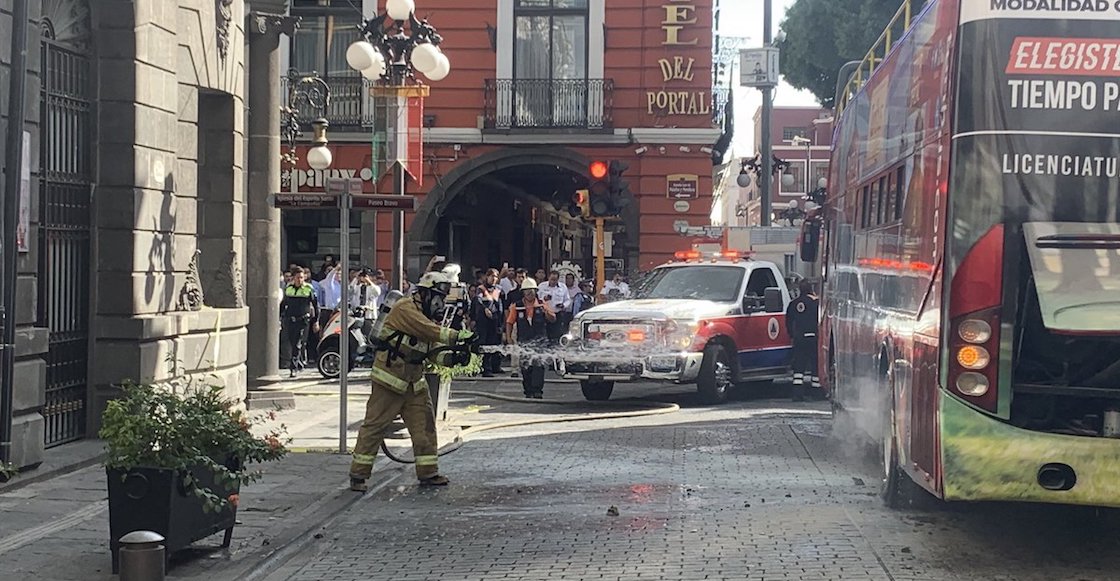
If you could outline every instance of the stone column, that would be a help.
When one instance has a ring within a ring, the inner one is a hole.
[[[299,19],[279,14],[255,12],[249,16],[249,121],[246,289],[247,301],[250,310],[247,370],[250,391],[278,380],[280,278],[281,272],[280,257],[281,221],[280,212],[269,204],[269,195],[279,192],[281,166],[280,135],[280,34],[293,34]]]

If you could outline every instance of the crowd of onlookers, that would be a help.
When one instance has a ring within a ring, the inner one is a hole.
[[[537,269],[531,277],[528,270],[505,265],[500,269],[475,270],[467,285],[466,309],[460,313],[466,326],[478,334],[483,345],[519,344],[556,345],[574,316],[600,302],[629,298],[631,289],[618,272],[596,294],[594,281],[578,279],[575,273]],[[342,303],[344,292],[350,309],[361,310],[371,321],[390,290],[389,280],[382,269],[354,268],[344,275],[333,256],[327,255],[316,270],[293,264],[285,271],[280,286],[285,296],[281,307],[282,335],[281,364],[294,374],[307,364],[309,354],[313,358],[322,330]],[[483,376],[503,373],[501,355],[492,354],[484,358]],[[442,257],[435,257],[427,269],[443,269]],[[413,286],[405,272],[405,295],[409,294]],[[306,301],[299,295],[308,295]]]

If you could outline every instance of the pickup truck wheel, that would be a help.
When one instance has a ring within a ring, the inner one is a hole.
[[[581,390],[586,400],[591,401],[605,401],[609,399],[613,391],[614,382],[610,381],[592,380],[581,380]]]
[[[709,344],[704,351],[704,355],[697,381],[698,389],[702,401],[707,404],[717,404],[725,402],[728,396],[728,392],[734,383],[734,369],[727,351],[721,344]]]

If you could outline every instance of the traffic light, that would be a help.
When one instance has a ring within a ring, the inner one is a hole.
[[[596,218],[612,216],[612,206],[610,198],[610,187],[608,182],[609,166],[607,162],[597,160],[591,162],[589,166],[589,174],[588,203],[589,211],[588,216]]]
[[[588,190],[576,190],[571,197],[571,202],[568,206],[568,211],[571,217],[586,217],[590,215],[589,198],[589,194]]]
[[[609,177],[608,181],[609,189],[609,196],[612,203],[612,211],[614,215],[620,215],[624,207],[629,204],[631,197],[631,193],[629,187],[629,182],[623,178],[624,172],[629,169],[629,164],[625,162],[616,160],[612,160],[609,165]]]

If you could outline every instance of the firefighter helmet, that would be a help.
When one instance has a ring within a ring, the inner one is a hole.
[[[453,282],[451,277],[442,272],[428,272],[422,276],[417,286],[421,289],[426,289],[439,294],[445,296],[449,293]]]

